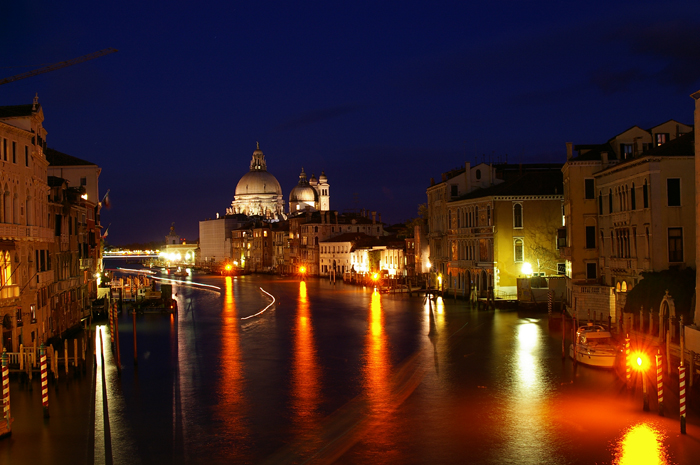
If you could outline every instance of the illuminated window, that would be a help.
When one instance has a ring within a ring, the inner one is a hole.
[[[657,133],[655,134],[655,138],[656,146],[664,145],[662,144],[666,143],[669,139],[669,134],[667,133]]]

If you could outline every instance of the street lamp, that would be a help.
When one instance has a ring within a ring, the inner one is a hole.
[[[649,367],[649,360],[646,354],[639,352],[633,355],[633,360],[636,360],[635,368],[640,374],[642,378],[643,388],[643,411],[649,411],[649,398],[647,386],[646,376],[646,372]]]

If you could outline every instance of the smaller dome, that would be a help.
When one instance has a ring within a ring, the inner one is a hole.
[[[323,170],[319,178],[319,182],[322,183],[327,183],[327,178],[324,171]]]
[[[318,180],[316,178],[314,174],[312,174],[310,181],[309,179],[309,184],[312,186],[316,186],[318,184]]]
[[[308,186],[298,186],[294,187],[290,193],[290,202],[318,202],[318,195],[316,191],[313,187],[306,185]]]

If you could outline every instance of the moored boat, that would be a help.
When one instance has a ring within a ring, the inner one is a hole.
[[[604,326],[591,324],[579,327],[576,333],[574,343],[570,345],[570,357],[579,362],[596,367],[613,368],[616,363],[619,350],[611,333]]]

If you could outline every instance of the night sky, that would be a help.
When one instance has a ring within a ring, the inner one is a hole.
[[[0,11],[0,79],[43,65],[71,59],[110,47],[120,51],[84,63],[0,86],[0,105],[28,104],[37,92],[44,111],[49,147],[101,165],[100,191],[110,190],[111,210],[103,210],[102,224],[110,225],[108,241],[113,244],[162,240],[173,221],[179,234],[192,241],[198,237],[198,221],[224,213],[259,141],[270,171],[282,185],[286,203],[302,167],[318,177],[323,169],[331,186],[331,209],[363,208],[380,212],[384,222],[395,223],[414,217],[432,178],[467,161],[508,159],[508,163],[565,161],[565,143],[600,143],[634,125],[647,128],[672,118],[692,125],[693,104],[689,94],[700,89],[700,5],[699,1],[477,2],[302,2],[187,2],[123,1],[115,2],[1,2]]]

